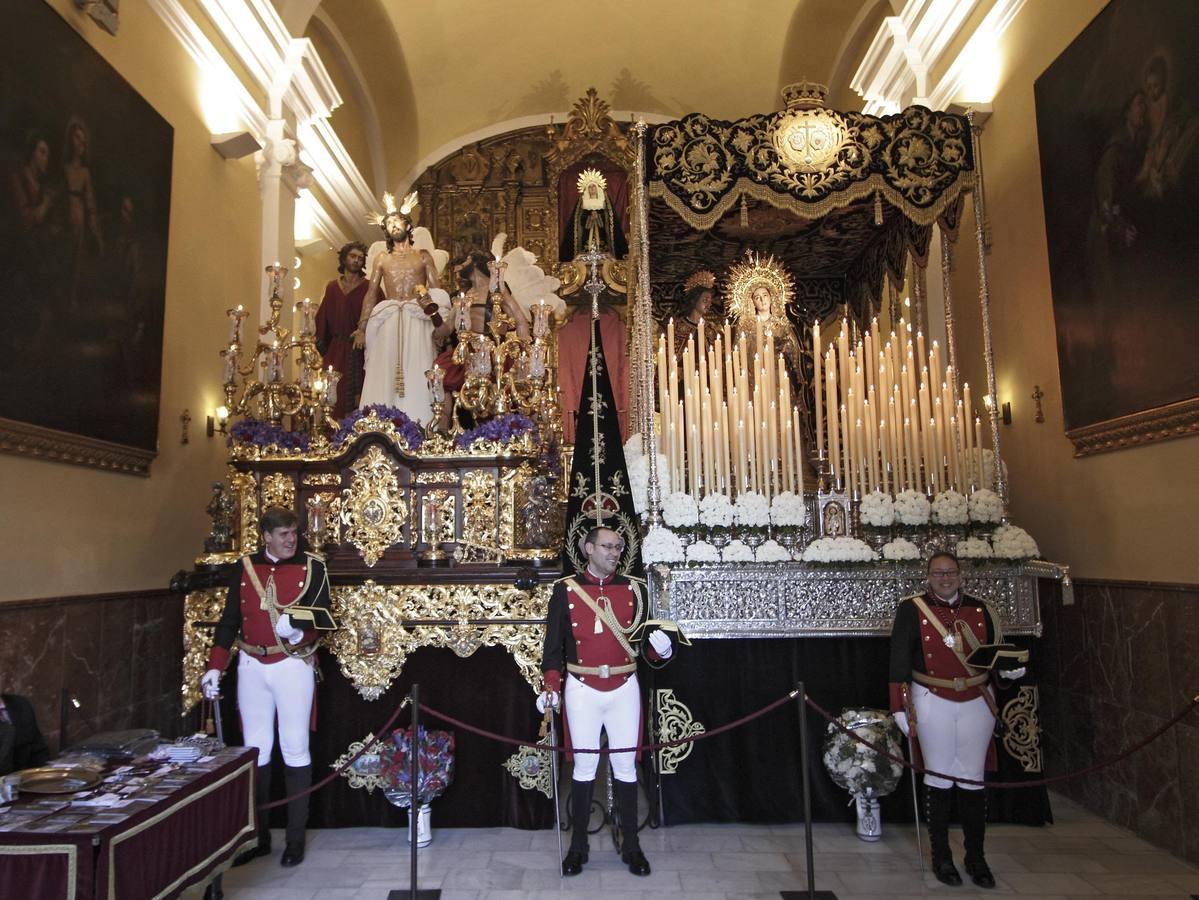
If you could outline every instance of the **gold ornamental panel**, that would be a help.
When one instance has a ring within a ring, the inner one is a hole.
[[[493,549],[498,548],[497,539],[497,490],[495,473],[487,470],[470,470],[464,473],[462,483],[462,503],[463,507],[462,532],[463,543],[470,547]]]
[[[822,172],[835,160],[845,143],[847,135],[844,120],[835,113],[821,109],[812,109],[786,113],[775,122],[772,131],[773,144],[782,162],[793,170],[807,174]]]
[[[1004,706],[1001,715],[1006,727],[1003,738],[1004,747],[1011,756],[1020,763],[1026,773],[1042,773],[1042,755],[1040,739],[1041,731],[1038,718],[1039,690],[1036,686],[1024,686],[1019,689],[1017,696]]]
[[[310,486],[340,487],[342,479],[340,473],[312,473],[303,475],[303,485]]]
[[[503,763],[504,769],[517,780],[521,790],[538,790],[549,799],[553,798],[552,764],[550,755],[553,751],[522,746]],[[550,740],[548,735],[537,743],[549,746]]]
[[[692,737],[703,733],[706,729],[703,724],[695,720],[690,709],[676,698],[673,689],[660,689],[656,690],[658,714],[658,740],[666,742]],[[690,742],[685,744],[664,748],[659,751],[659,772],[664,775],[676,773],[680,764],[691,754],[694,744]]]
[[[197,623],[217,622],[221,616],[227,594],[226,588],[214,588],[188,594],[184,602],[184,649],[182,683],[182,716],[188,715],[195,705],[201,701],[200,681],[207,668],[207,658],[213,642],[214,629],[207,627],[199,627]]]
[[[261,484],[261,508],[265,510],[272,507],[278,507],[294,511],[295,501],[295,484],[291,475],[280,473],[272,473],[263,476]]]
[[[416,474],[416,484],[458,484],[459,479],[457,470],[447,469],[445,470],[429,470],[421,471]]]
[[[346,529],[345,539],[355,546],[368,566],[374,566],[387,549],[401,540],[408,511],[405,491],[400,488],[396,474],[397,466],[379,446],[373,445],[350,467],[353,474],[350,487],[343,490],[341,520]]]
[[[548,584],[527,592],[509,585],[381,585],[369,580],[361,585],[333,587],[333,614],[340,627],[326,642],[345,675],[366,700],[376,699],[384,693],[399,674],[408,656],[419,647],[444,647],[465,658],[484,646],[502,646],[512,655],[523,677],[535,691],[541,688],[540,668],[545,616],[551,589]],[[503,624],[489,624],[489,620],[503,620]]]
[[[237,551],[241,554],[250,554],[258,550],[259,538],[258,523],[257,486],[253,474],[240,472],[229,467],[229,481],[231,492],[238,502],[239,515]]]

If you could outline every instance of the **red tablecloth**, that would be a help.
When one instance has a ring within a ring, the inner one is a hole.
[[[254,786],[256,751],[226,747],[207,770],[195,770],[195,776],[162,799],[115,824],[90,826],[85,822],[67,832],[0,831],[0,898],[62,898],[66,900],[144,900],[176,897],[187,887],[207,881],[235,855],[256,841]]]

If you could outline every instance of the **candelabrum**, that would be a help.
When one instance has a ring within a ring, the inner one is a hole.
[[[295,305],[300,317],[300,326],[297,334],[279,323],[283,304],[280,293],[288,268],[276,263],[265,268],[270,280],[270,314],[267,322],[257,329],[257,337],[252,348],[243,343],[243,321],[248,314],[242,305],[226,311],[230,321],[229,344],[221,353],[224,363],[224,380],[225,405],[231,415],[254,416],[279,427],[284,417],[291,417],[291,430],[308,429],[316,442],[324,440],[332,409],[336,402],[340,374],[331,368],[323,371],[315,340],[315,308],[307,297]],[[286,377],[289,367],[293,377]]]

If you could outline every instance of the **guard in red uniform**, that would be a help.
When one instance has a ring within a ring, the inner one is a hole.
[[[986,770],[996,768],[994,739],[997,711],[991,677],[1020,678],[1026,670],[1014,664],[1027,658],[1027,653],[1010,648],[998,651],[1003,642],[1001,627],[993,610],[984,602],[961,592],[961,570],[955,555],[940,551],[929,559],[927,591],[901,600],[893,624],[890,659],[890,707],[901,730],[913,738],[913,750],[927,769],[981,782]],[[948,841],[948,826],[955,784],[965,844],[965,868],[976,886],[992,888],[996,883],[984,857],[986,794],[981,784],[964,784],[938,776],[924,775],[925,803],[934,875],[945,884],[961,885],[961,877],[954,865]]]
[[[230,648],[235,640],[241,652],[238,664],[238,703],[246,746],[257,747],[256,800],[259,805],[269,802],[271,759],[277,713],[280,747],[284,759],[286,792],[289,797],[310,787],[312,778],[309,738],[315,683],[315,650],[320,631],[333,629],[328,579],[324,562],[314,554],[298,552],[297,518],[291,511],[275,507],[266,510],[260,521],[264,549],[242,559],[235,570],[201,684],[206,697],[213,698],[219,693],[219,679],[230,659]],[[304,860],[308,799],[306,795],[288,802],[286,844],[281,862],[284,867],[296,866]],[[266,814],[259,819],[259,844],[239,856],[233,865],[241,865],[271,852],[271,838]]]
[[[640,743],[642,717],[641,696],[636,671],[639,657],[657,669],[673,656],[673,641],[668,632],[644,626],[649,617],[643,581],[615,574],[625,544],[618,532],[605,528],[593,528],[584,539],[583,548],[589,563],[581,575],[557,581],[550,599],[542,664],[545,687],[536,704],[543,713],[547,704],[558,707],[561,692],[565,695],[564,719],[573,747],[600,748],[601,729],[607,732],[610,748],[634,747]],[[647,876],[651,869],[638,840],[636,753],[611,754],[615,794],[622,830],[621,858],[633,874]],[[570,847],[562,862],[563,875],[578,875],[588,860],[588,825],[595,776],[600,759],[600,754],[575,754],[572,789],[573,832]]]

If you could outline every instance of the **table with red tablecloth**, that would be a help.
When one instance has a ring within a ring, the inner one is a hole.
[[[255,843],[254,778],[256,751],[234,746],[216,752],[208,762],[171,770],[171,791],[150,801],[131,795],[134,801],[120,811],[64,807],[16,829],[0,832],[0,897],[76,900],[133,900],[176,897],[189,887],[206,883],[228,866],[233,856]]]

